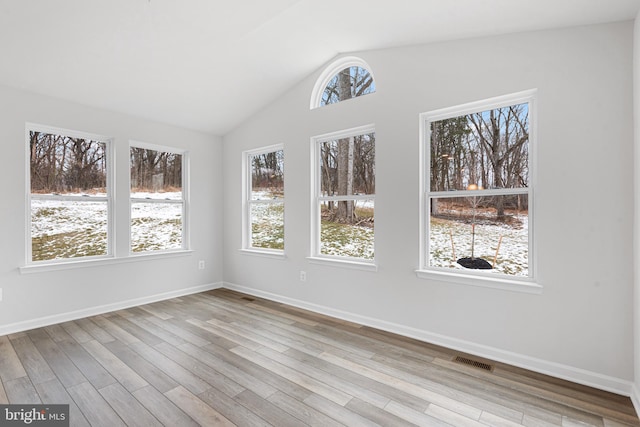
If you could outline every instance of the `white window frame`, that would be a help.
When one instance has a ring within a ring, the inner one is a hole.
[[[128,211],[128,249],[130,257],[149,256],[159,254],[181,252],[190,250],[190,218],[189,213],[190,207],[189,175],[189,165],[190,167],[189,153],[187,150],[149,143],[131,140],[129,144],[127,156],[129,160],[127,171],[128,171],[129,210]],[[130,162],[131,152],[131,148],[138,148],[163,152],[178,154],[182,156],[182,173],[181,177],[182,181],[182,199],[178,200],[137,198],[131,197],[131,166]],[[147,203],[178,204],[182,204],[182,240],[180,248],[175,248],[137,252],[132,251],[131,232],[131,214],[134,203]]]
[[[374,82],[376,81],[372,69],[365,61],[358,57],[354,56],[347,56],[338,59],[327,66],[317,79],[312,91],[310,101],[310,108],[311,110],[322,107],[321,102],[325,90],[330,81],[340,72],[346,68],[356,66],[367,70],[371,76]]]
[[[276,144],[242,152],[243,153],[242,168],[243,204],[242,215],[242,246],[241,251],[252,254],[262,255],[270,257],[281,258],[285,258],[286,242],[286,207],[284,215],[285,238],[284,249],[261,248],[252,246],[252,232],[251,209],[254,204],[272,204],[281,203],[286,206],[286,191],[283,199],[263,200],[252,200],[252,168],[251,161],[254,156],[267,153],[279,151],[284,151],[284,144]]]
[[[375,226],[374,230],[374,256],[373,260],[351,257],[327,255],[321,253],[321,223],[320,206],[322,202],[332,201],[359,200],[375,200],[375,195],[323,196],[321,189],[321,172],[320,164],[321,150],[320,145],[325,142],[372,133],[375,133],[375,124],[371,124],[311,137],[311,207],[311,221],[310,256],[306,258],[313,263],[347,267],[371,271],[377,271],[377,264],[375,252]]]
[[[424,113],[420,114],[420,216],[419,233],[420,237],[419,268],[415,271],[418,277],[425,279],[529,293],[540,293],[543,289],[536,281],[537,277],[534,224],[534,191],[536,184],[536,167],[537,127],[536,98],[537,90],[533,89]],[[528,145],[529,163],[529,184],[527,188],[445,191],[430,191],[430,166],[431,122],[523,103],[528,103],[529,121],[529,141]],[[485,195],[527,194],[528,201],[528,277],[520,277],[497,273],[491,273],[480,270],[454,270],[429,266],[430,216],[430,201],[432,197],[461,197],[478,195],[479,190]]]
[[[59,266],[69,264],[83,264],[89,261],[109,259],[114,257],[115,240],[114,225],[114,211],[115,207],[113,191],[115,179],[113,171],[114,154],[113,139],[107,136],[49,126],[32,123],[25,123],[26,158],[26,195],[27,205],[25,222],[26,226],[26,243],[25,266],[20,269],[38,266]],[[34,131],[101,142],[105,144],[107,178],[106,179],[107,196],[93,196],[89,198],[83,196],[57,195],[37,195],[31,194],[31,172],[30,133]],[[32,200],[53,200],[87,202],[106,202],[107,208],[107,247],[106,254],[80,257],[62,258],[50,260],[33,261],[31,226],[31,220]]]

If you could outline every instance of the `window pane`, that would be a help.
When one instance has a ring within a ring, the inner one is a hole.
[[[30,153],[31,239],[32,261],[39,261],[102,255],[108,254],[107,219],[108,205],[106,201],[90,201],[92,197],[98,196],[104,199],[107,195],[107,163],[105,142],[38,131],[30,131],[29,136]],[[81,200],[69,201],[61,200],[63,196],[82,196]],[[49,195],[54,200],[41,200],[38,195]]]
[[[483,269],[487,271],[525,277],[528,277],[528,198],[526,194],[514,194],[514,195],[462,197],[454,198],[431,198],[429,245],[429,265],[433,267],[442,267],[456,269]]]
[[[255,248],[277,249],[284,250],[284,202],[277,202],[275,203],[253,203],[251,206],[251,246]]]
[[[320,210],[321,217],[320,250],[321,254],[338,256],[351,257],[370,260],[374,259],[374,200],[352,200],[351,201],[329,202],[321,203]],[[353,210],[355,219],[351,222],[345,222],[340,219],[340,210]]]
[[[516,188],[529,187],[528,150],[529,138],[528,103],[519,104],[446,119],[431,123],[430,158],[430,191],[466,190],[472,185],[487,189],[492,188]]]
[[[41,200],[31,199],[31,221],[32,261],[39,261],[90,256],[107,255],[107,202],[85,201]]]
[[[138,198],[161,199],[182,200],[182,155],[173,153],[135,147],[131,147],[130,152],[130,167],[131,197]]]
[[[77,194],[93,194],[97,192],[106,193],[106,144],[102,142],[35,131],[30,131],[30,185],[32,194],[64,194],[68,193]]]
[[[320,143],[321,196],[349,195],[375,195],[375,133],[371,133]]]
[[[131,248],[133,252],[141,252],[159,250],[179,249],[182,248],[182,218],[183,208],[181,203],[161,203],[157,202],[151,203],[136,203],[131,204]]]
[[[279,150],[271,152],[250,156],[251,178],[251,200],[284,199],[284,150]]]
[[[324,91],[320,105],[324,105],[336,103],[344,100],[375,92],[375,83],[372,76],[368,70],[358,66],[353,66],[344,69],[334,76],[329,82]]]

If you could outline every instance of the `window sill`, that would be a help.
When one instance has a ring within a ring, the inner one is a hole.
[[[362,261],[357,261],[345,259],[324,257],[307,257],[310,263],[322,265],[326,265],[335,267],[348,268],[367,271],[377,272],[377,266],[375,263]]]
[[[420,269],[415,271],[418,278],[425,279],[434,280],[458,284],[482,287],[517,292],[533,294],[541,294],[543,290],[542,286],[528,279],[517,280],[502,276],[498,277],[489,276],[478,274],[464,274],[445,271],[429,270]]]
[[[284,251],[269,250],[255,249],[240,249],[239,251],[244,254],[264,257],[276,259],[285,259],[286,257]]]
[[[101,266],[158,259],[162,259],[186,256],[193,254],[193,250],[177,250],[173,251],[139,254],[133,254],[126,257],[105,257],[86,259],[81,259],[67,260],[55,262],[40,262],[19,267],[20,274],[28,274],[80,268]]]

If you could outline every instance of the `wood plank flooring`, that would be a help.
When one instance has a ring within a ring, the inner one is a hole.
[[[407,338],[224,289],[220,289],[0,337],[0,403],[69,403],[71,426],[319,426],[323,427],[340,426],[592,426],[603,427],[640,426],[630,399],[487,360],[480,360],[494,369],[487,370],[454,361],[455,356],[478,358]]]

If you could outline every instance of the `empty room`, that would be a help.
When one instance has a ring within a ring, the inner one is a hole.
[[[0,425],[158,426],[640,426],[640,29],[640,0],[456,0],[338,1],[0,0],[0,145],[2,149],[0,227]]]

